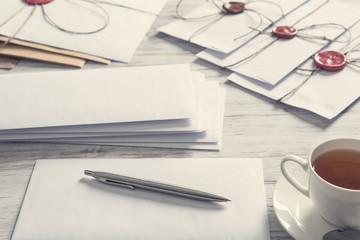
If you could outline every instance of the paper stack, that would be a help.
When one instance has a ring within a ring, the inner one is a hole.
[[[357,59],[356,54],[358,46],[360,31],[360,25],[356,24],[360,18],[356,10],[360,5],[359,1],[353,0],[345,2],[338,0],[319,0],[315,1],[276,1],[287,17],[280,19],[264,9],[270,1],[246,4],[244,12],[235,15],[222,13],[222,17],[212,23],[210,18],[196,19],[202,6],[187,15],[182,19],[160,28],[161,31],[179,38],[198,44],[207,48],[196,56],[217,65],[229,69],[234,72],[228,79],[244,87],[273,99],[290,105],[308,110],[329,119],[334,118],[359,97],[358,90],[360,86],[356,81],[358,74],[357,67],[346,66],[341,72],[328,72],[321,70],[311,71],[317,68],[312,59],[313,55],[325,49],[339,51],[347,54],[351,52],[353,59]],[[285,39],[275,36],[272,31],[276,26],[291,26],[297,30],[295,37]],[[255,11],[267,17],[262,21],[250,14]],[[212,13],[220,10],[212,3],[207,3],[208,6],[212,6]],[[236,26],[240,19],[248,19],[241,21],[242,25],[238,28],[228,26]],[[339,17],[340,12],[346,12],[346,16]],[[192,18],[191,22],[185,18]]]
[[[0,98],[0,107],[2,111],[0,118],[0,141],[6,141],[48,142],[113,145],[180,148],[220,150],[221,142],[225,96],[225,89],[220,87],[218,82],[206,81],[202,73],[190,71],[189,65],[164,65],[158,66],[129,67],[117,68],[47,72],[19,74],[4,74],[1,79]]]
[[[0,44],[7,43],[0,47],[0,55],[18,58],[25,58],[78,67],[82,67],[87,60],[108,64],[111,60],[125,62],[129,62],[132,56],[155,19],[165,4],[167,0],[150,0],[145,2],[140,0],[130,0],[73,1],[57,0],[46,3],[33,5],[23,1],[11,1],[0,9]]]

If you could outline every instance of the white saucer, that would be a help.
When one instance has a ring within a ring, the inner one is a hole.
[[[289,234],[297,240],[321,240],[324,234],[336,228],[328,224],[319,214],[312,204],[311,200],[297,190],[282,176],[278,181],[275,187],[273,197],[274,211],[280,223]],[[306,175],[300,166],[298,165],[288,170],[301,184],[306,185]]]

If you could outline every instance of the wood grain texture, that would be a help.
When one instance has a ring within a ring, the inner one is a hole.
[[[54,158],[116,158],[184,158],[211,157],[215,158],[238,157],[254,157],[263,159],[263,166],[268,210],[268,214],[272,240],[289,240],[293,239],[279,224],[274,213],[272,196],[276,182],[281,175],[279,165],[281,158],[289,153],[297,154],[302,157],[306,157],[313,147],[323,141],[333,138],[343,137],[360,138],[358,127],[360,120],[360,104],[354,104],[335,120],[329,121],[309,112],[284,105],[250,92],[226,80],[229,71],[218,67],[196,58],[195,54],[203,49],[185,41],[179,40],[158,32],[157,28],[174,20],[175,7],[177,0],[169,1],[141,44],[129,65],[132,66],[177,63],[189,63],[192,69],[204,73],[208,80],[220,82],[227,89],[222,148],[220,152],[129,147],[96,146],[92,145],[45,144],[29,143],[0,143],[0,239],[9,239],[13,230],[33,167],[36,159]],[[12,73],[56,70],[60,71],[70,69],[49,64],[41,64],[30,61],[22,61]],[[121,63],[113,63],[108,66],[90,62],[83,68],[107,68],[127,66]],[[185,12],[202,2],[201,0],[186,0],[183,7]],[[0,71],[0,74],[11,73],[7,71]]]

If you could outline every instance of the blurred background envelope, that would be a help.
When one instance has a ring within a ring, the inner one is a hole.
[[[42,6],[45,10],[47,15],[62,28],[78,32],[90,32],[97,29],[107,24],[106,28],[98,32],[87,34],[76,34],[63,31],[47,22],[39,5],[25,25],[24,21],[32,10],[33,5],[28,5],[23,1],[11,1],[0,9],[0,23],[5,22],[7,20],[20,9],[25,6],[21,11],[0,28],[0,34],[10,37],[14,35],[24,23],[23,29],[16,34],[16,38],[24,40],[93,55],[113,60],[125,62],[129,62],[133,54],[164,5],[167,0],[129,1],[111,1],[108,5],[106,0],[93,4],[93,1],[54,1]],[[129,7],[119,6],[122,4]]]
[[[256,37],[250,42],[227,55],[208,50],[201,52],[198,56],[217,65],[224,66],[228,66],[234,64],[229,69],[244,76],[273,85],[277,83],[314,54],[328,45],[329,41],[304,38],[297,36],[292,39],[277,39],[273,36],[264,34]],[[360,18],[357,10],[360,6],[360,2],[355,0],[345,1],[338,0],[324,1],[312,1],[302,6],[292,13],[287,16],[283,21],[277,24],[291,26],[302,18],[304,19],[294,26],[299,29],[318,24],[325,24],[324,26],[311,28],[303,33],[312,36],[322,37],[325,36],[330,39],[336,39],[343,34],[345,37],[343,45],[350,37],[350,33],[345,31],[345,28],[349,28],[357,22]],[[337,14],[340,12],[347,12],[346,16],[339,18]],[[253,56],[245,61],[241,61],[249,56]],[[333,26],[334,22],[339,25]],[[311,14],[310,14],[313,10],[317,10]],[[357,36],[353,32],[352,36]],[[252,55],[258,51],[258,54]],[[327,27],[326,24],[331,24]],[[266,32],[271,32],[271,29]],[[240,61],[241,63],[235,64]]]
[[[186,18],[196,18],[191,20],[185,20],[181,19],[167,25],[159,28],[160,31],[170,35],[222,53],[228,53],[242,45],[259,33],[258,31],[252,31],[251,27],[263,30],[270,26],[271,22],[264,17],[258,16],[261,14],[275,22],[283,17],[282,13],[287,14],[306,2],[306,0],[277,0],[275,4],[268,1],[255,1],[250,4],[248,2],[245,6],[245,11],[239,14],[228,14],[224,16],[220,9],[222,5],[217,6],[214,2],[208,1],[204,3],[190,13],[184,13],[180,6],[179,11],[180,15]],[[201,16],[207,16],[216,13],[220,13],[212,17],[201,18]],[[254,10],[256,12],[246,11],[247,8]],[[222,16],[218,21],[215,21]]]
[[[243,87],[273,99],[277,100],[296,89],[298,90],[281,100],[283,103],[308,110],[326,118],[331,119],[335,117],[354,102],[360,96],[359,68],[348,63],[345,68],[340,71],[331,72],[323,70],[317,72],[308,79],[311,72],[308,71],[294,70],[276,85],[267,84],[250,78],[245,77],[235,73],[231,74],[228,79]],[[360,36],[360,21],[350,29],[353,35],[353,42],[347,48],[351,49],[351,47],[359,45],[360,39],[355,36]],[[344,42],[348,36],[343,35],[339,38],[339,42],[334,42],[323,50],[339,50],[346,46]],[[314,69],[313,59],[309,58],[305,63],[300,66],[301,69]],[[352,53],[347,54],[350,60],[359,55],[356,51]]]

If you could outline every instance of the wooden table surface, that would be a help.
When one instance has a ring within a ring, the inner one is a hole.
[[[359,138],[360,104],[355,103],[336,119],[330,121],[309,112],[278,103],[246,90],[226,80],[230,72],[199,59],[194,55],[203,49],[185,41],[179,40],[158,32],[157,28],[175,20],[174,15],[177,0],[169,0],[162,13],[157,19],[139,47],[130,64],[130,66],[177,63],[190,63],[191,69],[199,71],[206,75],[207,80],[220,82],[227,89],[222,148],[219,152],[169,149],[83,145],[22,143],[0,143],[0,239],[10,239],[13,230],[33,167],[36,159],[51,158],[167,158],[193,158],[210,157],[214,158],[243,157],[249,157],[262,158],[271,237],[274,240],[288,240],[293,239],[282,227],[275,216],[272,197],[275,185],[281,174],[279,164],[282,157],[290,153],[306,158],[313,147],[319,143],[328,139],[342,137]],[[0,74],[7,73],[27,72],[70,69],[47,64],[42,64],[30,61],[22,61],[17,68],[11,71],[1,71]],[[113,63],[108,66],[88,62],[84,68],[107,68],[127,66],[121,63]],[[189,10],[198,5],[203,0],[189,0],[184,2],[183,11]]]

